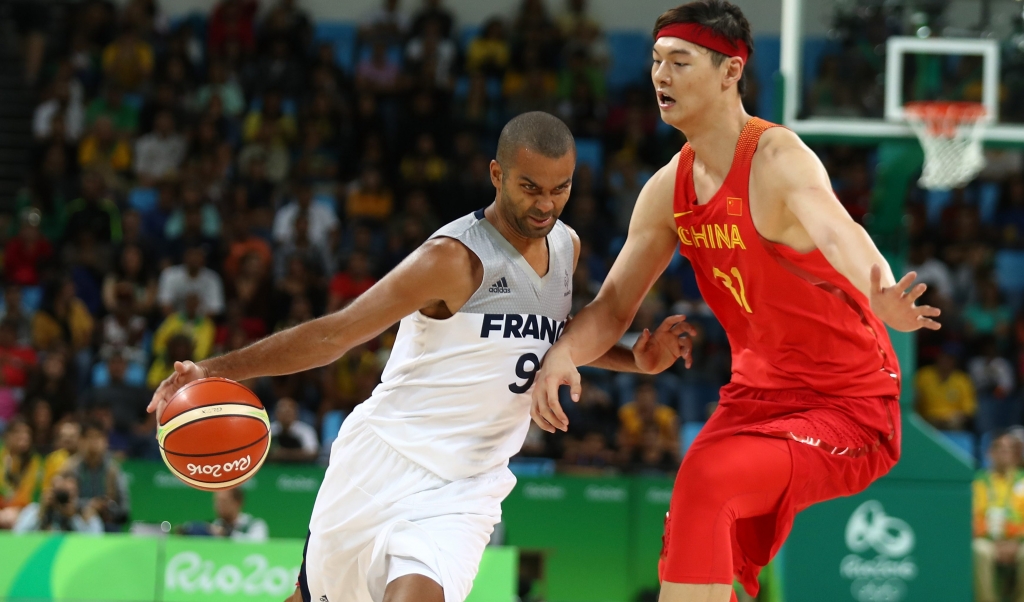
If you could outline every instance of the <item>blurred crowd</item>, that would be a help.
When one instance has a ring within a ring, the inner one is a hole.
[[[128,516],[127,492],[116,459],[158,458],[153,417],[144,411],[152,391],[179,360],[199,360],[239,348],[265,335],[341,308],[369,288],[444,223],[490,203],[496,195],[487,171],[501,128],[512,115],[529,110],[553,111],[569,124],[581,147],[571,200],[563,216],[585,241],[574,285],[577,310],[594,296],[621,242],[642,183],[682,144],[677,132],[661,124],[646,86],[609,90],[605,76],[609,58],[601,27],[588,13],[585,0],[524,0],[512,15],[493,17],[471,35],[460,35],[455,16],[438,0],[419,0],[414,7],[386,0],[358,25],[350,57],[329,38],[318,37],[310,17],[295,0],[221,0],[204,13],[168,20],[155,0],[86,0],[66,5],[65,35],[55,35],[39,4],[26,27],[35,50],[42,35],[42,57],[29,56],[27,67],[39,98],[32,120],[32,163],[13,211],[1,226],[4,282],[0,319],[0,429],[4,430],[0,500],[8,529],[76,509],[67,519],[83,531],[118,527]],[[677,310],[689,312],[701,328],[697,368],[645,381],[590,372],[583,403],[573,409],[582,427],[563,439],[532,432],[524,455],[556,459],[566,470],[674,471],[680,455],[680,420],[702,421],[729,371],[725,336],[701,303],[685,262],[678,260],[645,303],[628,338]],[[245,383],[258,394],[274,417],[271,461],[321,461],[343,417],[377,385],[397,330],[393,328],[321,370]],[[102,461],[111,474],[102,496],[58,460],[83,455],[69,433],[103,442]]]
[[[592,300],[623,242],[633,206],[644,183],[683,144],[679,133],[663,124],[643,73],[634,86],[611,87],[607,82],[608,47],[584,0],[523,0],[512,14],[493,17],[467,35],[441,0],[385,0],[355,28],[355,44],[342,46],[319,30],[297,0],[219,0],[207,12],[170,20],[155,0],[70,2],[65,35],[45,35],[42,56],[27,65],[39,99],[32,121],[32,164],[12,213],[0,225],[4,280],[0,310],[0,464],[0,528],[60,521],[81,530],[117,529],[128,518],[129,502],[118,458],[159,459],[153,417],[144,411],[152,391],[179,360],[200,360],[245,346],[258,338],[343,307],[370,287],[444,223],[484,206],[495,198],[488,171],[501,127],[513,114],[542,109],[562,117],[578,139],[579,161],[564,218],[581,235],[582,251],[573,282],[574,312]],[[993,265],[1000,249],[1024,247],[1024,187],[1019,164],[945,196],[910,191],[911,261],[931,287],[927,302],[944,307],[944,329],[920,336],[920,356],[928,366],[916,376],[924,416],[942,428],[987,430],[1019,422],[1023,321],[996,284]],[[570,473],[675,473],[682,451],[712,411],[730,372],[729,342],[700,296],[690,265],[677,256],[644,302],[622,343],[629,345],[668,314],[685,313],[696,328],[693,369],[675,368],[652,378],[584,369],[581,402],[566,404],[573,430],[550,436],[533,427],[517,462],[541,461]],[[323,462],[342,419],[377,386],[398,326],[320,370],[247,382],[274,416],[271,462]],[[861,149],[830,147],[819,150],[842,202],[859,221],[870,213],[874,157]],[[33,31],[47,31],[44,15],[34,14]]]

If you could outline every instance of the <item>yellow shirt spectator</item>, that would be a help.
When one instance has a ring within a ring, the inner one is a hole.
[[[918,411],[925,419],[940,428],[961,428],[963,424],[955,424],[965,417],[974,416],[977,406],[975,390],[969,377],[965,372],[946,366],[936,365],[920,368],[916,374],[917,402]]]
[[[102,55],[102,67],[108,78],[125,90],[133,91],[138,89],[148,78],[152,72],[154,64],[154,56],[153,51],[149,44],[128,33],[106,47]]]
[[[490,39],[479,37],[471,41],[467,50],[466,67],[468,72],[475,73],[484,69],[496,71],[504,70],[508,66],[510,55],[509,44],[503,39]]]
[[[1018,468],[1013,468],[1005,473],[993,471],[980,471],[973,482],[973,522],[974,536],[998,540],[1024,537],[1024,471]]]
[[[624,404],[619,411],[620,429],[619,433],[620,443],[623,447],[635,447],[640,445],[643,439],[645,428],[652,424],[658,427],[660,442],[666,449],[677,445],[678,437],[678,423],[676,411],[671,408],[658,403],[656,390],[651,384],[642,384],[635,390],[634,401]]]
[[[96,136],[89,135],[81,142],[78,155],[79,163],[83,169],[111,169],[117,172],[126,171],[131,167],[132,159],[130,146],[123,140],[118,140],[107,146],[101,145]]]
[[[10,507],[21,508],[36,500],[42,475],[42,462],[39,456],[31,451],[31,428],[22,420],[16,419],[11,421],[4,439],[4,446],[0,450],[0,508]]]
[[[184,334],[190,337],[194,344],[193,357],[194,361],[200,361],[209,357],[215,338],[216,331],[213,321],[207,317],[198,317],[190,318],[183,312],[175,312],[165,319],[154,334],[152,346],[154,355],[162,355],[166,352],[167,342],[171,337],[177,334]]]
[[[388,218],[393,210],[393,197],[389,191],[367,192],[357,190],[349,193],[346,202],[346,216],[351,219],[362,219],[383,220]]]

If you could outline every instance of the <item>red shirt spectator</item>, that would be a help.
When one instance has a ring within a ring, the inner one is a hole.
[[[328,311],[333,312],[343,307],[377,283],[370,273],[370,266],[368,257],[360,252],[353,252],[349,258],[347,271],[338,272],[332,279],[329,286],[329,294]]]
[[[0,386],[20,388],[27,384],[29,370],[36,365],[37,361],[36,353],[31,347],[17,344],[17,324],[12,320],[3,320],[0,324]]]
[[[218,56],[223,55],[226,46],[230,43],[237,43],[243,52],[249,55],[255,48],[254,22],[258,7],[256,0],[224,0],[214,8],[208,23],[208,47],[211,54]]]
[[[40,220],[38,212],[31,212],[24,217],[19,234],[7,242],[4,253],[4,275],[9,283],[25,286],[34,286],[40,283],[40,267],[43,262],[53,256],[53,246],[41,235],[38,226]]]

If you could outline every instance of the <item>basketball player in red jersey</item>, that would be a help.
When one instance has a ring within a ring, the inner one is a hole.
[[[576,368],[598,357],[621,337],[646,294],[669,262],[677,245],[693,266],[702,295],[727,332],[732,351],[732,378],[721,391],[719,406],[685,456],[678,475],[668,516],[660,570],[662,602],[726,602],[735,577],[752,596],[758,591],[757,576],[788,536],[795,513],[814,503],[859,492],[891,469],[900,455],[899,367],[884,325],[903,331],[937,327],[938,309],[914,304],[925,289],[910,272],[898,282],[865,230],[852,220],[834,195],[821,161],[791,131],[746,114],[741,103],[745,64],[753,49],[750,27],[739,8],[723,0],[698,0],[663,13],[654,29],[652,77],[663,120],[685,133],[688,144],[646,184],[637,202],[625,244],[597,298],[571,321],[561,338],[549,351],[534,386],[532,416],[549,433],[569,426],[556,398],[559,385],[569,384],[574,401],[579,398],[580,382]]]

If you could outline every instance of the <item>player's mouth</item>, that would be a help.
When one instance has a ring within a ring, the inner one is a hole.
[[[527,215],[530,224],[535,227],[540,228],[547,226],[551,221],[554,218],[550,215],[543,218]]]
[[[672,108],[676,103],[675,99],[663,92],[659,90],[657,93],[658,103],[661,110],[668,110]]]

